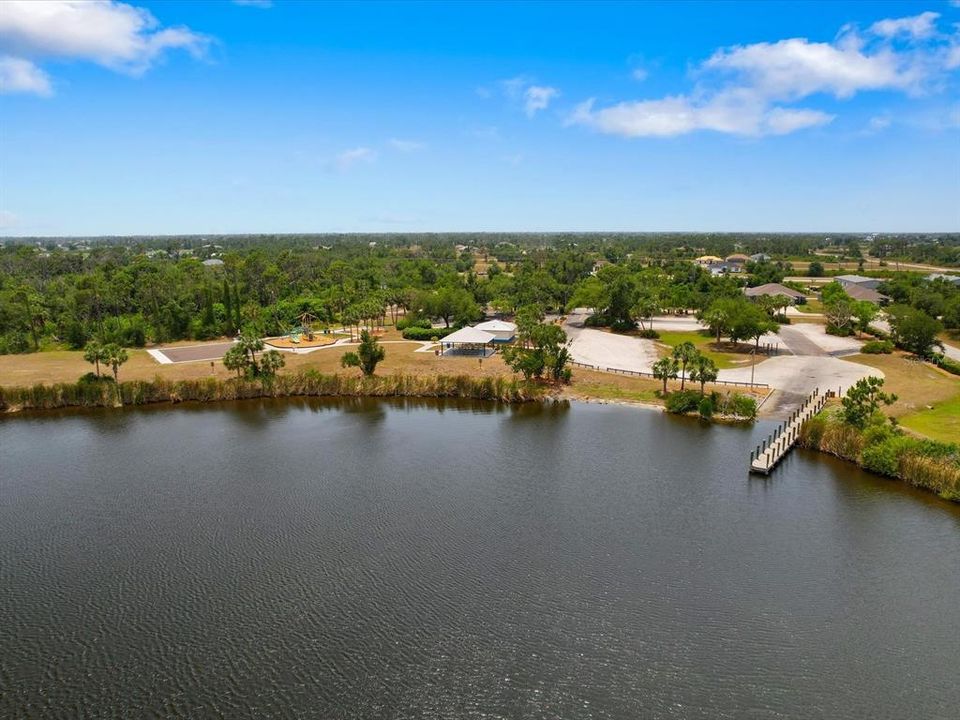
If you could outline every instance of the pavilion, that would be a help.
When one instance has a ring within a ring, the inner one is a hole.
[[[492,333],[472,327],[464,327],[441,339],[441,355],[476,355],[487,358],[495,352],[494,344],[497,337]]]

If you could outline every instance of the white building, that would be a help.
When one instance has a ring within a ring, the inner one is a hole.
[[[491,320],[474,325],[475,329],[490,333],[494,338],[494,342],[510,342],[516,337],[517,325],[511,322],[500,320]]]
[[[857,275],[841,275],[834,278],[838,283],[845,287],[854,285],[871,290],[876,290],[883,281],[881,279],[873,278]]]

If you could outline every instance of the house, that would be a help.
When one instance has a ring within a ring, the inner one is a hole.
[[[709,266],[710,275],[716,276],[729,273],[740,273],[744,272],[744,266],[739,263],[729,263],[721,261],[720,263]]]
[[[723,259],[719,257],[710,255],[705,255],[699,257],[695,260],[696,264],[702,267],[710,267],[714,265],[721,264],[723,261]]]
[[[501,343],[511,342],[516,337],[517,325],[511,322],[495,319],[480,323],[474,326],[475,329],[490,333],[494,336],[494,342]]]
[[[768,283],[756,287],[748,288],[744,288],[744,294],[751,299],[766,296],[771,297],[775,297],[779,295],[784,296],[790,300],[793,305],[802,304],[806,302],[806,296],[802,293],[778,283]]]
[[[960,276],[949,275],[941,273],[933,273],[925,277],[925,279],[932,282],[940,280],[960,286]]]
[[[880,279],[867,277],[859,275],[841,275],[833,278],[843,286],[845,290],[854,285],[872,290],[876,290],[883,281]]]
[[[731,255],[726,258],[725,262],[730,265],[745,265],[751,258],[745,254],[737,253]]]
[[[844,290],[848,296],[855,300],[864,300],[878,305],[883,306],[889,303],[889,298],[873,289],[857,284],[844,285]]]
[[[222,260],[215,258],[211,258],[206,260],[201,263],[206,267],[211,268],[221,267],[225,264]]]
[[[598,259],[600,260],[595,261],[591,271],[591,275],[596,275],[600,269],[610,264],[608,260],[602,259]]]
[[[756,253],[758,254],[751,255],[749,259],[754,262],[767,262],[771,260],[771,256],[764,253]]]

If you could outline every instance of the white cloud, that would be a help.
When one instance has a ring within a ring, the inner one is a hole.
[[[527,88],[524,92],[524,110],[528,117],[533,117],[538,111],[545,110],[548,106],[552,99],[559,95],[559,91],[551,87],[534,85]]]
[[[576,106],[567,123],[585,125],[604,133],[633,137],[667,137],[703,130],[746,136],[781,135],[830,123],[835,116],[813,108],[786,106],[816,95],[828,95],[845,100],[860,92],[883,90],[919,95],[937,87],[943,73],[960,65],[960,50],[956,41],[936,33],[937,13],[924,13],[915,17],[879,21],[870,27],[872,35],[863,37],[851,26],[843,28],[834,43],[814,42],[802,37],[719,49],[695,70],[697,84],[688,92],[664,97],[621,102],[598,108],[593,99]],[[896,47],[893,38],[906,35],[914,42]]]
[[[639,67],[632,70],[631,75],[635,80],[639,81],[643,81],[647,79],[649,75],[648,70]]]
[[[538,112],[547,108],[552,100],[560,95],[559,90],[553,87],[535,84],[531,78],[522,75],[499,82],[507,98],[522,105],[525,114],[531,118]]]
[[[212,42],[210,38],[182,26],[164,28],[148,10],[112,0],[46,0],[42,2],[18,0],[4,0],[0,17],[0,43],[11,56],[32,62],[43,58],[59,58],[89,61],[114,70],[134,75],[142,74],[161,58],[166,51],[176,49],[184,50],[196,58],[203,57]]]
[[[890,117],[886,115],[871,117],[868,122],[867,131],[869,133],[875,133],[880,132],[890,127],[892,123],[892,121]]]
[[[918,89],[923,75],[910,59],[885,48],[871,55],[853,46],[839,47],[825,43],[813,43],[801,37],[773,43],[760,43],[720,50],[704,63],[703,68],[738,73],[740,81],[775,99],[792,100],[820,92],[832,94],[840,98],[847,98],[862,90],[893,89],[907,90]]]
[[[792,133],[798,130],[828,124],[833,120],[835,116],[820,111],[809,109],[795,109],[775,107],[765,113],[762,119],[761,133],[779,135]]]
[[[20,58],[8,57],[0,57],[0,93],[4,94],[17,93],[26,93],[47,96],[52,95],[52,88],[49,77],[46,73],[31,62]]]
[[[892,38],[903,35],[916,39],[926,39],[936,34],[936,20],[940,17],[939,13],[927,11],[916,16],[894,19],[885,19],[877,22],[870,26],[871,32],[882,37]]]
[[[602,132],[627,137],[670,137],[701,130],[707,130],[743,136],[780,135],[832,122],[833,116],[816,110],[777,107],[769,108],[763,103],[741,93],[720,94],[707,102],[698,103],[685,96],[673,96],[657,100],[626,102],[598,110],[593,109],[594,101],[590,100],[578,106],[568,122],[590,126]]]
[[[345,172],[360,164],[369,164],[376,160],[376,152],[370,148],[366,147],[358,147],[341,152],[335,157],[332,164],[335,168],[341,172]]]
[[[392,138],[388,142],[391,147],[396,150],[401,152],[408,153],[415,152],[423,149],[426,147],[425,143],[418,141]]]

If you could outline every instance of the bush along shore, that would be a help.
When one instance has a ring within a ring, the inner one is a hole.
[[[111,381],[66,383],[26,387],[0,388],[0,411],[46,410],[73,407],[113,407],[170,402],[208,402],[230,400],[303,396],[330,397],[402,397],[457,398],[515,403],[542,401],[549,397],[545,386],[505,377],[476,378],[463,375],[417,375],[397,374],[381,376],[367,376],[324,374],[309,369],[298,372],[254,379],[249,378],[181,380],[173,381],[157,377],[151,381],[128,381],[117,384]]]
[[[799,444],[804,447],[821,451],[855,463],[868,470],[884,476],[900,479],[914,486],[936,493],[945,499],[960,503],[960,445],[917,438],[905,434],[897,427],[888,423],[875,423],[860,427],[845,421],[843,410],[831,407],[805,423],[801,430]]]

